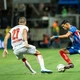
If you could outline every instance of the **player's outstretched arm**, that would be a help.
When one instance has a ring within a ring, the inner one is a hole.
[[[67,33],[63,35],[53,36],[49,39],[53,40],[51,39],[63,38],[68,38],[72,33],[71,32],[67,32]]]
[[[59,38],[59,36],[52,36],[51,38],[50,36],[50,40]]]
[[[4,50],[2,54],[3,59],[5,56],[6,58],[6,54],[8,54],[7,47],[8,40],[10,37],[10,33],[9,33],[5,36],[4,41]]]

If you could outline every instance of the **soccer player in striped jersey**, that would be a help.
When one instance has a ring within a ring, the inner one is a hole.
[[[60,49],[60,52],[59,50],[61,57],[62,55],[62,58],[69,64],[65,66],[65,69],[74,68],[74,65],[71,61],[67,54],[73,55],[74,54],[78,54],[76,53],[80,54],[80,36],[79,31],[75,26],[71,25],[69,21],[65,20],[61,23],[61,26],[65,29],[63,30],[68,30],[68,32],[66,34],[57,36],[52,36],[51,39],[58,38],[68,38],[69,37],[72,43],[72,46],[67,48]]]

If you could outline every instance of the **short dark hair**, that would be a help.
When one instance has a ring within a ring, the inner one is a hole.
[[[69,21],[67,20],[63,20],[61,24],[61,25],[64,24],[69,23]]]

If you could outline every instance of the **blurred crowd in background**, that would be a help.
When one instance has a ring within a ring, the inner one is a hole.
[[[17,24],[17,20],[16,22],[17,18],[19,18],[21,16],[25,16],[26,17],[30,23],[31,25],[31,22],[29,20],[31,19],[35,19],[33,18],[38,19],[42,19],[44,17],[51,16],[55,16],[55,14],[61,14],[65,16],[67,14],[79,14],[80,13],[79,10],[79,5],[75,3],[73,6],[73,4],[69,4],[65,5],[67,4],[59,5],[59,0],[51,0],[51,2],[49,3],[39,3],[32,5],[34,4],[21,4],[21,3],[17,5],[17,8],[15,3],[14,5],[12,2],[14,0],[7,0],[8,6],[7,4],[7,9],[5,10],[4,8],[0,8],[0,28],[4,29],[8,26],[7,25],[11,26],[12,22],[11,24],[12,19],[14,19],[13,23],[14,21],[13,25],[16,25]],[[37,21],[34,25],[35,26],[39,26],[37,25],[44,22]],[[76,1],[78,0],[73,0]],[[29,26],[32,27],[34,26]]]

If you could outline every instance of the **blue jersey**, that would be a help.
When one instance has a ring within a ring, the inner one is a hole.
[[[70,37],[71,43],[72,41],[72,46],[75,48],[80,49],[80,35],[78,30],[75,26],[71,26],[69,30],[72,34]]]

